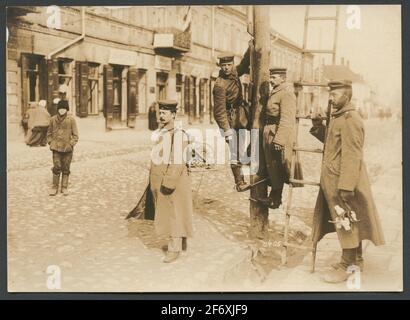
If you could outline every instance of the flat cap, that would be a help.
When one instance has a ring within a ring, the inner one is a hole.
[[[69,105],[67,100],[60,100],[57,105],[57,110],[60,109],[66,109],[68,112],[69,108]]]
[[[287,69],[283,67],[273,67],[269,69],[270,75],[278,74],[282,74],[286,75]]]
[[[219,64],[225,63],[229,63],[234,61],[234,54],[232,53],[226,53],[218,55]]]
[[[333,80],[328,83],[330,90],[333,90],[343,88],[352,88],[352,82],[349,80]]]
[[[174,100],[160,100],[159,102],[158,100],[159,109],[166,110],[168,110],[176,112],[177,108],[178,102]]]

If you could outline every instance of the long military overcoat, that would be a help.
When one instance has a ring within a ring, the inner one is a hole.
[[[326,142],[321,171],[320,188],[314,212],[312,239],[314,243],[318,242],[328,233],[336,231],[342,248],[346,249],[358,247],[361,240],[369,239],[376,245],[381,245],[385,242],[377,210],[373,198],[366,168],[363,158],[364,130],[363,123],[358,113],[352,105],[349,104],[333,114],[330,122]],[[339,194],[339,189],[356,192],[354,198],[348,203],[352,210],[356,212],[358,222],[353,223],[351,231],[336,228],[329,220],[335,220],[336,216],[335,205],[344,206]],[[310,132],[316,137],[323,142],[325,138],[325,129],[323,125],[312,128]]]
[[[180,129],[171,128],[166,128],[163,134],[159,134],[158,139],[153,149],[149,179],[155,210],[154,226],[157,234],[166,236],[177,237],[191,237],[193,233],[193,227],[192,223],[193,209],[191,183],[188,171],[183,153],[187,150],[188,141],[187,137],[184,138],[185,133]],[[161,186],[174,190],[172,194],[166,195],[161,190]],[[157,155],[160,154],[163,161],[158,161]]]

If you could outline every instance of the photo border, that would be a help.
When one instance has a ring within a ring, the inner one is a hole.
[[[0,132],[1,141],[0,164],[2,169],[0,175],[1,182],[0,187],[1,192],[0,205],[0,300],[69,300],[73,299],[92,300],[116,300],[120,299],[133,300],[229,300],[277,300],[288,299],[325,300],[370,299],[375,300],[386,299],[390,300],[401,299],[410,299],[409,285],[410,281],[409,249],[410,245],[410,235],[409,228],[404,226],[410,226],[409,211],[409,164],[410,160],[409,139],[404,139],[409,136],[410,111],[404,108],[410,108],[409,60],[410,28],[409,2],[403,1],[354,1],[350,0],[340,1],[300,1],[262,1],[252,1],[252,4],[277,5],[338,5],[346,5],[350,4],[359,5],[368,5],[372,4],[383,5],[401,5],[402,13],[402,113],[403,197],[403,292],[293,292],[201,292],[179,293],[160,292],[156,293],[88,293],[84,292],[74,293],[53,292],[47,293],[8,293],[7,288],[7,179],[7,136],[6,97],[7,93],[6,72],[6,51],[7,47],[5,38],[6,16],[5,4],[2,4],[1,17],[0,21],[2,30],[0,43],[2,44],[1,57],[2,61],[0,70],[1,78],[1,98],[0,102],[2,106]],[[210,0],[206,1],[169,1],[161,0],[149,1],[144,0],[140,1],[117,1],[115,5],[207,5],[247,5],[250,1],[230,1],[224,0],[214,1]],[[76,0],[31,1],[8,0],[7,6],[18,5],[42,6],[49,5],[68,5],[72,6],[81,5],[113,5],[113,1],[101,0],[97,1],[87,0],[80,1]]]

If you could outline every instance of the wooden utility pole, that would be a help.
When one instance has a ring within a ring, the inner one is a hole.
[[[266,103],[269,92],[269,73],[270,51],[270,40],[269,9],[267,6],[257,5],[255,6],[250,6],[252,21],[254,44],[251,54],[251,82],[253,82],[252,95],[252,119],[252,129],[259,129],[259,138],[258,149],[255,145],[251,148],[259,153],[259,171],[249,178],[252,185],[263,179],[267,176],[262,145],[262,141],[263,125],[261,117],[262,106]],[[250,238],[266,239],[268,228],[268,208],[255,201],[250,201]],[[251,188],[250,195],[251,199],[265,198],[267,195],[267,182],[262,182]]]

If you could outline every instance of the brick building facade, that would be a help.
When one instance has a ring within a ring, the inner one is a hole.
[[[45,99],[50,107],[54,98],[58,96],[59,85],[65,83],[69,90],[67,95],[71,113],[80,118],[90,118],[108,129],[129,127],[134,128],[147,128],[146,116],[149,106],[158,99],[175,99],[179,101],[179,113],[191,123],[212,120],[212,89],[219,70],[216,64],[216,57],[219,53],[229,51],[234,52],[238,63],[246,49],[250,38],[247,32],[247,6],[171,6],[155,7],[140,6],[122,8],[90,7],[8,7],[7,24],[9,35],[7,47],[7,107],[9,139],[22,139],[21,120],[30,102]],[[290,80],[297,80],[300,74],[301,48],[272,30],[271,64],[288,67]],[[312,75],[314,57],[308,57],[306,76]],[[249,79],[245,75],[242,80],[246,93]]]

